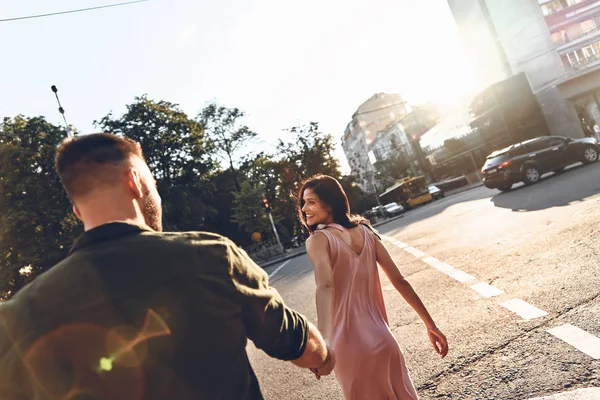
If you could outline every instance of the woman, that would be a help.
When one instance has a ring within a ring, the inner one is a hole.
[[[378,263],[396,289],[418,314],[426,325],[428,337],[437,353],[443,358],[448,352],[447,340],[436,325],[418,296],[403,276],[377,235],[362,217],[351,215],[347,197],[338,181],[329,176],[317,175],[303,182],[299,191],[299,217],[302,224],[311,234],[306,243],[307,252],[314,268],[316,283],[316,300],[319,328],[326,342],[333,350],[337,361],[334,371],[347,400],[414,399],[418,398],[410,377],[400,348],[389,328],[378,272]],[[313,371],[319,378],[318,371]]]

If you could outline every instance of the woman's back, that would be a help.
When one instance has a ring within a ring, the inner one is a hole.
[[[335,350],[337,359],[335,374],[343,389],[346,399],[384,398],[389,399],[417,399],[402,355],[396,341],[388,326],[377,264],[377,252],[374,234],[366,226],[360,225],[356,228],[346,229],[335,223],[325,226],[320,226],[316,232],[321,232],[328,237],[335,291],[333,327],[331,335],[331,346]]]
[[[376,334],[380,330],[387,330],[387,318],[381,288],[376,260],[376,249],[373,235],[368,228],[362,225],[351,229],[346,229],[336,224],[331,224],[316,231],[322,232],[328,237],[329,243],[335,290],[333,330],[331,339],[331,343],[335,347],[337,342],[346,340],[373,341],[367,337]]]

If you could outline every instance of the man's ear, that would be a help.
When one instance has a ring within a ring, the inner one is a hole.
[[[72,207],[72,209],[77,218],[81,221],[83,221],[81,213],[75,204],[73,204]]]
[[[136,199],[140,199],[143,197],[143,193],[142,178],[140,172],[135,168],[131,167],[125,172],[128,186]]]

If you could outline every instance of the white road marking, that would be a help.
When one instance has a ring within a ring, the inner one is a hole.
[[[547,315],[548,313],[520,299],[516,298],[505,302],[499,304],[500,305],[518,315],[525,320],[529,320],[542,317]]]
[[[269,278],[273,277],[277,272],[278,272],[286,265],[291,261],[291,259],[286,261],[278,267],[270,274],[269,273]]]
[[[565,324],[548,330],[549,333],[560,339],[596,360],[600,359],[600,338],[597,337],[577,327],[570,324]]]
[[[582,389],[572,390],[552,395],[541,397],[532,398],[529,400],[591,400],[600,398],[600,388],[584,388]]]
[[[413,247],[409,246],[403,249],[405,250],[405,251],[420,259],[426,257],[427,255],[423,252]]]
[[[473,276],[463,271],[457,269],[453,269],[455,270],[451,272],[448,275],[452,278],[456,280],[461,283],[465,283],[476,280],[477,279]]]
[[[500,295],[500,294],[504,293],[503,291],[485,282],[481,282],[471,286],[471,290],[472,289],[481,295],[485,297],[489,298]]]
[[[401,249],[408,247],[408,244],[405,243],[397,240],[393,240],[392,242],[393,244]]]
[[[424,258],[423,257],[422,261],[441,272],[446,274],[449,275],[453,272],[457,270],[456,269],[450,265],[446,263],[442,262],[434,257],[429,256]]]
[[[392,244],[400,248],[401,249],[408,247],[408,244],[402,242],[391,237],[383,235],[381,235],[382,238]]]
[[[584,353],[595,359],[600,359],[600,338],[593,335],[579,328],[569,324],[566,324],[561,326],[548,330],[549,333],[569,344]],[[393,238],[382,235],[383,239],[411,254],[430,266],[460,282],[464,283],[475,280],[475,277],[455,268],[450,265],[430,256],[415,248]],[[516,298],[499,304],[503,307],[515,313],[525,320],[529,320],[546,316],[548,313],[520,299]],[[484,297],[489,298],[501,295],[503,291],[485,282],[479,282],[469,287]],[[393,289],[393,285],[389,284],[382,288],[386,291]],[[273,275],[287,263],[286,262],[275,270],[272,275]]]

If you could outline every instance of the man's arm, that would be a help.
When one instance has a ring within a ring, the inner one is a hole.
[[[275,288],[269,286],[267,274],[249,258],[245,251],[230,243],[228,253],[228,257],[230,264],[230,275],[240,298],[243,308],[243,318],[248,337],[253,341],[255,345],[272,357],[287,361],[291,361],[296,365],[305,368],[321,368],[325,372],[320,375],[325,375],[331,371],[326,364],[332,364],[331,357],[320,333],[304,316],[285,305],[282,298]]]

